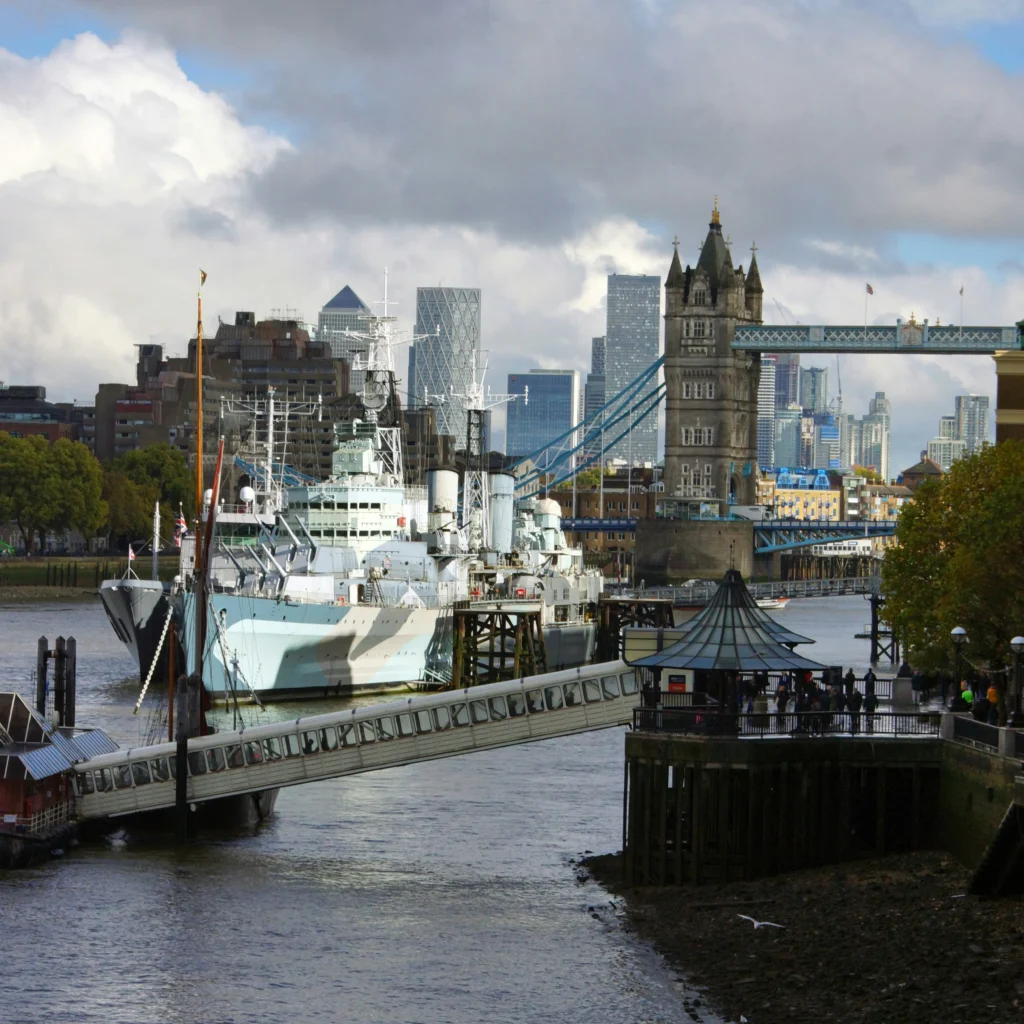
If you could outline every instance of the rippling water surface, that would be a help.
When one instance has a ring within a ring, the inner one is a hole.
[[[183,851],[117,833],[37,869],[0,875],[0,1020],[7,1022],[366,1022],[556,1022],[598,1024],[692,1021],[682,1008],[682,985],[658,957],[624,930],[603,889],[577,879],[571,859],[585,851],[609,852],[621,846],[623,731],[615,729],[282,790],[273,819],[250,834],[200,841]],[[0,684],[31,696],[36,637],[73,634],[78,641],[80,723],[103,726],[123,745],[139,743],[147,717],[131,715],[139,684],[133,663],[107,624],[98,601],[0,606]],[[793,601],[782,614],[789,626],[819,640],[812,657],[864,667],[868,644],[853,639],[868,606],[859,598]],[[310,705],[273,708],[274,718],[310,711]]]

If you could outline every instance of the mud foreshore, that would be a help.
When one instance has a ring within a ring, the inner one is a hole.
[[[690,888],[624,888],[621,855],[590,857],[583,862],[597,882],[626,901],[627,921],[641,937],[653,943],[688,980],[706,989],[709,1002],[730,1020],[762,1024],[836,1021],[846,1024],[1002,1024],[1024,1021],[1024,902],[1017,900],[983,900],[966,895],[969,874],[946,854],[928,852],[854,862],[746,882]],[[740,915],[782,926],[755,926]]]
[[[97,592],[95,587],[83,587],[77,588],[25,585],[0,587],[0,604],[20,604],[44,602],[79,601],[97,598]]]

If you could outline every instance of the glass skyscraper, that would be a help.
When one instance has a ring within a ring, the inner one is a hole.
[[[965,442],[967,454],[973,453],[981,448],[988,440],[989,412],[989,396],[970,394],[955,396],[956,436]]]
[[[551,370],[539,369],[524,373],[508,374],[508,394],[523,394],[528,389],[527,402],[518,399],[506,405],[506,455],[523,456],[531,454],[578,425],[580,404],[580,373],[575,370]],[[570,434],[558,447],[559,451],[571,447],[575,442],[575,434]]]
[[[757,451],[758,465],[763,469],[775,468],[776,372],[776,362],[774,358],[764,355],[761,360],[757,407]]]
[[[481,290],[476,288],[422,287],[417,289],[415,334],[423,339],[414,343],[410,352],[410,405],[436,405],[438,433],[454,435],[457,448],[464,448],[466,440],[466,395],[474,384],[473,373],[474,362],[479,365],[481,328]]]
[[[612,398],[634,380],[658,358],[660,350],[661,279],[657,276],[640,276],[613,274],[608,276],[606,341],[605,348],[605,401]],[[635,463],[655,462],[657,458],[657,414],[655,410],[628,436],[606,452],[606,457],[630,459]],[[658,382],[656,377],[649,382],[640,398],[656,390]]]

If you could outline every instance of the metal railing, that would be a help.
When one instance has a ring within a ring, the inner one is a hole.
[[[36,837],[45,836],[68,824],[70,817],[69,804],[65,801],[47,808],[29,816],[19,815],[5,815],[0,822],[0,830]]]
[[[880,577],[875,575],[861,577],[851,577],[748,583],[747,589],[755,599],[769,597],[823,597],[878,593]],[[703,582],[689,586],[644,588],[641,597],[671,599],[677,606],[710,601],[719,587],[716,582]]]
[[[831,712],[732,714],[713,708],[661,708],[639,707],[634,709],[633,729],[637,731],[670,733],[729,738],[856,736],[939,736],[940,715],[936,713],[865,713]]]
[[[990,725],[967,716],[954,714],[953,727],[953,739],[963,741],[967,741],[997,749],[999,745],[999,730],[997,726]]]
[[[678,706],[682,704],[702,703],[701,700],[676,701],[672,699],[682,696],[704,698],[704,694],[691,692],[684,694],[673,693],[663,687],[659,692],[654,690],[654,671],[646,668],[639,669],[643,693],[642,700],[643,706],[653,706],[659,703],[665,706]],[[795,682],[792,677],[781,673],[768,673],[768,686],[762,693],[774,708],[776,691],[782,679],[787,679],[788,701],[791,708],[795,699]],[[874,695],[881,701],[891,702],[893,693],[894,677],[875,677]],[[855,688],[862,698],[866,696],[864,678],[857,678]],[[714,704],[714,699],[708,698]]]

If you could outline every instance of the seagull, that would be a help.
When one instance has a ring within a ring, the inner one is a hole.
[[[756,930],[762,927],[784,928],[784,925],[766,921],[759,921],[748,915],[738,914],[737,916],[742,919],[751,922]]]

